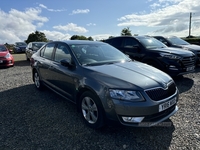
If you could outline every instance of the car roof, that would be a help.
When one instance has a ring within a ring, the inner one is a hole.
[[[14,42],[17,43],[27,43],[25,42]]]
[[[153,38],[153,37],[145,35],[135,36],[125,35],[121,35],[123,36],[118,36],[110,38],[111,39],[118,38],[129,37],[134,38],[139,40],[139,39],[152,38]],[[108,38],[107,40],[109,40]]]
[[[100,41],[96,41],[82,40],[66,40],[64,41],[51,41],[54,42],[63,42],[70,45],[75,44],[106,44]],[[51,43],[51,42],[50,41],[50,43]]]
[[[32,43],[47,43],[45,42],[29,42]]]
[[[158,37],[169,38],[179,38],[176,36],[152,36],[154,37]]]

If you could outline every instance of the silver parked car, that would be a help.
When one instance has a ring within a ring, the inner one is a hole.
[[[30,42],[27,46],[25,52],[26,56],[26,60],[28,60],[29,61],[32,55],[33,54],[43,46],[46,42]]]
[[[178,109],[177,104],[179,93],[177,88],[172,78],[165,73],[151,66],[137,61],[133,61],[124,54],[112,46],[106,43],[93,41],[73,40],[68,41],[56,41],[48,43],[31,56],[31,60],[32,74],[33,80],[37,89],[41,89],[45,86],[49,88],[66,99],[76,104],[78,109],[81,113],[84,121],[89,127],[97,129],[108,123],[107,120],[113,120],[127,126],[152,126],[162,122],[175,114]]]

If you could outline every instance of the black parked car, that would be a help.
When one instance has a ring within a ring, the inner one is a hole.
[[[170,47],[183,48],[181,49],[188,50],[194,53],[196,57],[196,65],[199,65],[200,63],[200,47],[199,45],[191,44],[184,40],[175,36],[166,37],[160,36],[155,36],[153,37],[157,39],[166,45]]]
[[[27,46],[25,52],[26,56],[26,60],[28,60],[29,61],[32,55],[33,54],[43,46],[46,42],[30,42]]]
[[[56,41],[48,43],[31,56],[32,75],[36,88],[41,89],[44,85],[73,103],[77,104],[77,108],[82,114],[83,119],[87,125],[93,128],[100,128],[106,124],[108,120],[117,121],[124,125],[131,126],[150,126],[158,124],[162,122],[174,114],[179,109],[176,105],[178,98],[178,90],[172,78],[165,73],[155,68],[137,61],[133,61],[120,51],[106,43],[93,41],[73,40],[64,42]]]
[[[27,45],[25,42],[15,42],[13,49],[13,52],[16,53],[24,53]]]
[[[120,37],[116,37],[105,40],[104,42],[108,43],[121,51],[126,54],[132,59],[140,61],[146,63],[155,67],[167,73],[172,76],[176,76],[185,74],[191,72],[193,72],[195,68],[195,54],[189,51],[184,51],[180,49],[176,48],[172,48],[168,47],[164,44],[156,39],[152,37],[146,36],[118,36]]]

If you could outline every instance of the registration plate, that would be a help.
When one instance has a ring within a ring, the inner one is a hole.
[[[194,70],[195,67],[193,65],[192,67],[188,67],[187,66],[186,71],[190,71]]]
[[[3,60],[0,60],[0,63],[3,63]]]
[[[174,105],[176,102],[176,97],[175,97],[172,99],[171,100],[159,105],[159,112],[163,111]]]

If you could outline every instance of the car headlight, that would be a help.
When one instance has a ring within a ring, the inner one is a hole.
[[[144,99],[140,92],[136,91],[121,90],[117,89],[110,89],[109,91],[111,99],[112,98],[121,100],[134,101],[144,101]]]
[[[189,51],[193,49],[186,47],[182,47],[182,49],[186,50],[190,50]]]
[[[167,54],[163,53],[165,54],[161,53],[160,54],[161,56],[169,59],[178,59],[176,60],[181,59],[181,57],[176,55],[171,54]]]
[[[10,53],[7,53],[5,57],[6,58],[10,58],[11,54],[10,56]]]

